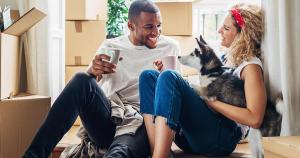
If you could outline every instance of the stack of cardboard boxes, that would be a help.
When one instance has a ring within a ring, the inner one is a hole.
[[[106,30],[107,8],[107,0],[66,0],[65,7],[66,5],[65,24],[65,36],[66,34],[65,43],[66,52],[65,61],[66,66],[65,69],[66,70],[65,77],[65,83],[69,82],[75,73],[80,72],[85,72],[100,45],[106,37]],[[75,125],[79,124],[78,118]]]
[[[13,20],[17,21],[0,33],[0,90],[1,88],[0,97],[0,158],[21,157],[25,150],[28,146],[37,130],[44,119],[50,107],[50,97],[41,96],[21,93],[19,89],[20,85],[20,76],[21,72],[20,61],[20,36],[38,22],[45,17],[44,13],[34,7],[20,18],[18,20],[14,11],[13,14]]]
[[[65,42],[66,54],[65,58],[66,70],[65,82],[67,83],[75,73],[81,71],[85,71],[87,67],[93,58],[98,48],[103,41],[106,37],[106,30],[107,8],[107,0],[66,0],[66,15],[65,31],[66,35]]]
[[[195,47],[197,45],[195,39],[193,35],[192,12],[193,4],[194,0],[154,0],[155,3],[159,8],[161,12],[162,18],[162,34],[170,37],[178,41],[180,45],[181,49],[182,55],[189,54]],[[187,77],[192,75],[197,74],[197,71],[193,69],[186,66],[182,66],[182,73],[184,77]]]

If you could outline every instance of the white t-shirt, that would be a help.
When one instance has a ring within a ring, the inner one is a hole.
[[[137,46],[133,45],[129,39],[128,35],[117,37],[117,38],[105,40],[102,44],[100,48],[105,47],[112,47],[121,49],[120,55],[123,59],[119,61],[116,68],[116,72],[112,74],[104,75],[103,76],[99,83],[103,90],[106,95],[109,96],[116,92],[117,92],[123,103],[133,105],[135,109],[139,111],[139,106],[140,102],[138,88],[138,84],[139,76],[141,72],[147,69],[154,69],[153,65],[153,61],[160,59],[165,56],[173,55],[177,56],[180,55],[180,47],[178,42],[172,39],[162,35],[159,38],[156,48],[150,49],[145,46]],[[177,65],[178,71],[180,70],[179,63]]]
[[[234,71],[233,74],[237,76],[241,79],[241,72],[245,66],[252,64],[255,64],[260,66],[263,71],[263,66],[261,60],[259,58],[255,57],[254,57],[252,58],[250,59],[252,60],[242,62]],[[240,128],[241,126],[241,130],[243,137],[242,135],[242,139],[245,138],[246,135],[249,129],[249,126],[243,125],[239,123],[237,123]]]

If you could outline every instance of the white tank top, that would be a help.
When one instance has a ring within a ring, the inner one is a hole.
[[[233,74],[237,76],[241,79],[241,72],[245,66],[252,64],[255,64],[260,66],[263,72],[263,67],[262,63],[260,59],[256,57],[251,58],[249,61],[245,61],[243,62],[236,68],[235,69],[233,73]],[[243,125],[239,123],[236,124],[241,128],[242,135],[242,139],[244,139],[246,136],[249,129],[250,129],[249,126]]]
[[[263,66],[261,60],[259,58],[255,57],[251,58],[249,61],[245,61],[243,62],[236,68],[235,69],[233,73],[233,74],[237,76],[241,79],[241,72],[245,66],[252,64],[255,64],[260,66],[263,71]]]

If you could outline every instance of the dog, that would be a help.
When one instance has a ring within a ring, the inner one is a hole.
[[[246,107],[246,103],[245,98],[243,81],[236,76],[232,75],[234,69],[223,67],[223,63],[221,61],[214,52],[214,50],[210,47],[207,44],[200,35],[200,41],[196,38],[198,44],[200,49],[196,48],[193,52],[188,55],[184,56],[178,56],[178,59],[181,64],[189,66],[197,69],[200,73],[200,84],[198,85],[192,84],[193,89],[202,97],[209,100],[214,100],[216,99],[226,103],[242,107]]]
[[[178,59],[181,64],[195,68],[199,71],[200,85],[191,84],[191,86],[202,98],[210,100],[218,100],[239,107],[246,108],[246,102],[244,90],[244,82],[239,78],[233,74],[234,69],[224,67],[223,64],[214,51],[204,40],[200,35],[200,40],[196,38],[198,46],[195,50],[188,55],[182,56],[178,56]],[[261,140],[261,136],[276,136],[280,135],[282,117],[280,113],[277,112],[276,107],[283,106],[278,104],[276,105],[268,99],[262,126],[258,129],[250,128],[249,136],[248,137],[253,157],[259,158],[263,157],[263,152]],[[278,102],[282,103],[282,99]]]

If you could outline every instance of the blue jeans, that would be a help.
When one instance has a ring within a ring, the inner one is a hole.
[[[234,150],[242,135],[240,128],[236,123],[220,114],[213,112],[199,96],[181,76],[174,71],[167,70],[160,73],[154,70],[145,70],[140,76],[139,83],[139,87],[141,106],[141,112],[145,114],[150,114],[154,116],[161,116],[167,119],[167,124],[172,130],[176,131],[175,142],[184,151],[203,155],[214,156],[224,156],[230,154]]]
[[[108,149],[107,154],[103,157],[110,158],[146,158],[150,153],[146,131],[144,126],[140,127],[137,131],[135,135],[122,135],[114,138],[116,130],[116,126],[111,119],[111,107],[110,102],[97,84],[95,79],[91,76],[85,73],[78,73],[66,86],[54,103],[49,112],[47,117],[35,136],[31,144],[23,156],[26,158],[48,158],[48,157],[56,145],[64,135],[71,127],[75,121],[78,115],[79,115],[90,139],[91,139],[93,143],[102,148]]]

